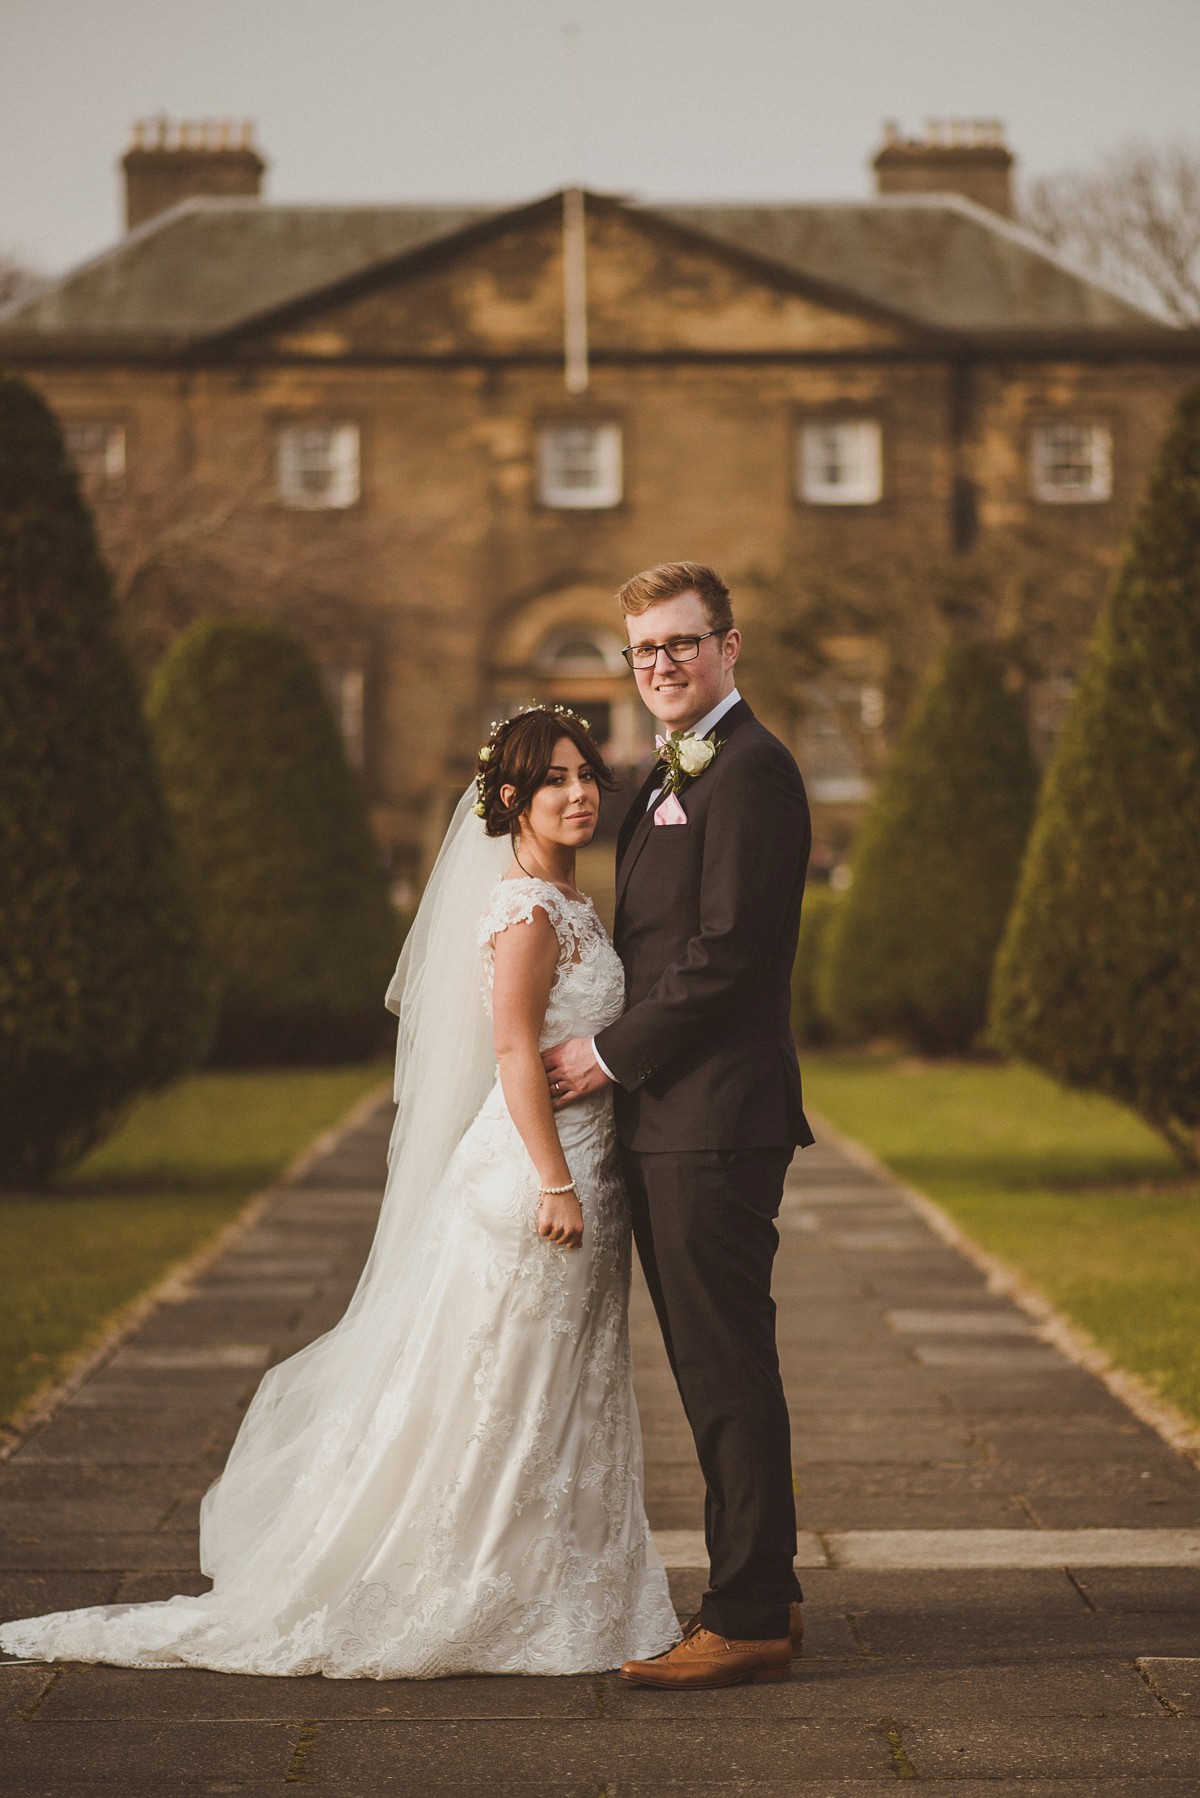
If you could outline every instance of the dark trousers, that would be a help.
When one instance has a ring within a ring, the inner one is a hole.
[[[796,1542],[789,1419],[779,1371],[770,1280],[778,1239],[775,1223],[792,1149],[770,1148],[753,1150],[641,1153],[625,1150],[624,1159],[632,1199],[635,1240],[706,1482],[705,1528],[711,1579],[700,1610],[700,1624],[727,1638],[779,1638],[789,1633],[788,1603],[803,1596],[793,1570]]]

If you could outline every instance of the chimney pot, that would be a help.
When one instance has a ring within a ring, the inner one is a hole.
[[[882,194],[921,193],[957,193],[1005,217],[1013,217],[1011,173],[1015,158],[1005,144],[1002,120],[927,119],[924,139],[905,139],[895,121],[887,121],[883,127],[884,143],[873,159],[877,189]]]
[[[125,176],[127,229],[132,229],[188,198],[205,195],[259,198],[266,162],[252,146],[253,121],[243,121],[238,143],[230,121],[181,121],[174,131],[164,114],[148,125],[144,120],[134,125],[131,147],[121,161]]]

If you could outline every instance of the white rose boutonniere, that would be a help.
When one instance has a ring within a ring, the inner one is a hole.
[[[706,770],[724,745],[723,741],[713,742],[705,738],[698,738],[691,732],[656,738],[661,758],[667,765],[667,774],[663,784],[663,796],[678,793],[685,782],[696,778]]]
[[[712,760],[715,753],[713,745],[705,739],[697,739],[692,736],[685,736],[679,743],[679,762],[684,773],[693,778],[704,771]]]

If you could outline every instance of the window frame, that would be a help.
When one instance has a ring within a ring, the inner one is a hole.
[[[792,455],[793,459],[792,490],[797,503],[822,509],[859,508],[883,505],[887,496],[885,418],[879,410],[864,411],[853,408],[831,408],[825,412],[801,414],[794,422]],[[871,483],[860,482],[856,491],[828,487],[820,488],[809,481],[809,445],[814,433],[840,427],[868,428],[874,435],[874,464]]]
[[[1050,505],[1094,505],[1109,503],[1113,496],[1114,434],[1111,423],[1101,418],[1058,414],[1033,419],[1029,426],[1028,444],[1030,493],[1037,503]],[[1055,429],[1076,429],[1088,432],[1092,443],[1092,482],[1088,488],[1056,486],[1045,479],[1044,470],[1047,457],[1044,446],[1046,437]]]
[[[366,669],[362,661],[321,663],[319,669],[323,686],[348,764],[361,774],[364,770],[366,761],[367,716],[367,688]]]
[[[626,484],[626,430],[622,419],[609,415],[599,417],[552,417],[538,420],[535,426],[535,478],[537,503],[541,509],[551,512],[612,512],[625,504]],[[603,498],[583,497],[596,489],[553,489],[550,480],[549,445],[555,433],[573,431],[611,432],[615,437],[615,480],[611,480]]]
[[[277,416],[273,421],[273,467],[276,504],[283,510],[301,512],[344,512],[360,506],[363,500],[364,431],[361,421],[355,416],[315,414]],[[345,497],[330,499],[324,496],[305,499],[298,488],[290,489],[285,471],[287,459],[286,443],[306,431],[323,431],[334,435],[353,433],[354,445],[353,492],[344,487]]]
[[[79,476],[81,485],[86,495],[92,500],[110,500],[122,497],[127,489],[129,471],[131,434],[127,418],[119,414],[85,415],[67,413],[60,422],[69,457]],[[103,430],[120,435],[121,445],[120,471],[106,468],[101,474],[88,474],[80,464],[77,453],[70,445],[71,433],[86,430]]]

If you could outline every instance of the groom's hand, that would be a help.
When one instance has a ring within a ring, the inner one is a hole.
[[[590,1039],[576,1038],[557,1045],[541,1054],[547,1075],[553,1107],[555,1112],[608,1084],[609,1080],[597,1063]]]

